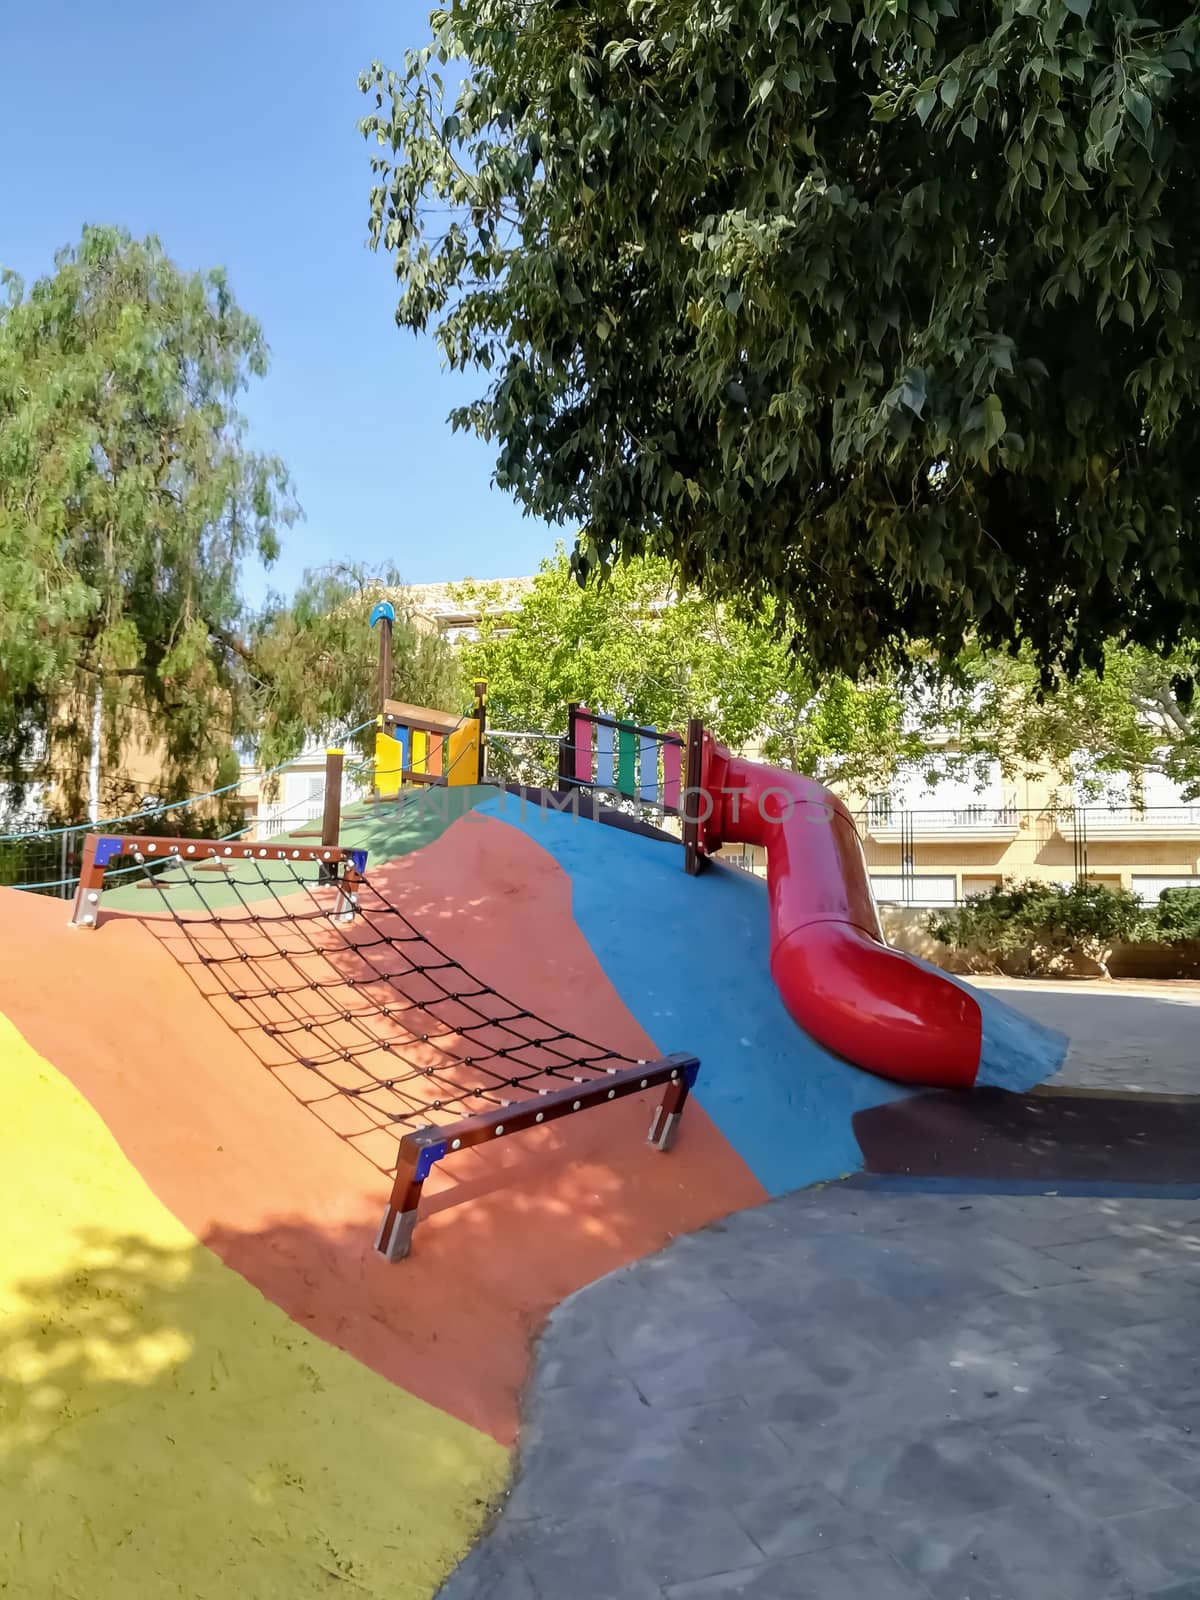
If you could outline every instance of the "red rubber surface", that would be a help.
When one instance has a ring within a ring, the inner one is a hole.
[[[755,844],[766,849],[771,931],[771,974],[791,1017],[822,1045],[860,1067],[904,1084],[965,1088],[974,1084],[980,1061],[982,1022],[979,1006],[970,994],[932,969],[886,944],[872,897],[862,849],[852,818],[843,803],[813,779],[737,758],[706,735],[702,779],[708,813],[700,828],[701,849],[712,850],[723,842]]]

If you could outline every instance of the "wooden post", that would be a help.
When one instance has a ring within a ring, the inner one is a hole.
[[[392,677],[392,638],[395,610],[390,602],[382,601],[374,606],[370,616],[370,627],[380,624],[378,679],[379,709],[384,718],[384,731],[390,735],[393,730],[388,724],[386,704],[391,697]]]
[[[678,1131],[680,1121],[688,1099],[690,1086],[694,1078],[694,1074],[680,1077],[667,1084],[662,1101],[655,1112],[647,1138],[648,1143],[664,1153],[673,1148]]]
[[[378,689],[380,705],[391,698],[392,682],[392,659],[393,625],[391,617],[382,617],[381,621],[379,645]]]
[[[424,1181],[435,1162],[446,1153],[447,1143],[436,1127],[426,1127],[408,1135],[401,1141],[398,1162],[391,1195],[376,1238],[375,1249],[391,1262],[397,1262],[409,1256]]]
[[[324,797],[321,837],[322,845],[337,845],[339,841],[344,759],[344,751],[338,748],[328,748],[326,752]]]
[[[69,925],[94,929],[98,923],[100,899],[104,881],[104,865],[97,861],[98,834],[88,834],[85,839],[80,875]]]
[[[570,702],[567,711],[567,731],[564,739],[560,740],[558,770],[558,792],[566,792],[574,788],[575,765],[576,726],[580,702]]]
[[[323,846],[336,846],[339,842],[344,752],[336,748],[327,748],[326,753],[324,798],[321,831],[321,842]],[[322,863],[317,877],[320,884],[332,883],[337,878],[337,868]]]
[[[703,767],[703,724],[699,719],[691,718],[687,723],[685,782],[680,801],[680,811],[685,858],[685,871],[690,875],[697,875],[705,864],[699,849],[700,804],[703,798],[701,787]]]
[[[473,713],[478,723],[477,772],[477,781],[480,785],[485,782],[486,762],[486,681],[477,679],[474,683],[474,704]]]

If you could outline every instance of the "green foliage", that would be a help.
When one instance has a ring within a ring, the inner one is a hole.
[[[969,899],[960,908],[931,914],[927,924],[930,935],[964,955],[973,969],[1002,967],[1026,975],[1047,975],[1070,967],[1079,956],[1094,962],[1107,976],[1107,961],[1113,946],[1142,936],[1146,928],[1145,912],[1138,898],[1129,891],[1083,881],[1067,886],[1035,880],[1018,883],[1010,882]]]
[[[258,748],[260,763],[268,769],[296,755],[312,732],[328,733],[372,720],[379,714],[377,633],[368,624],[373,605],[387,592],[393,600],[400,578],[394,568],[376,572],[351,563],[306,574],[292,602],[273,601],[252,626],[249,645],[258,679],[256,702],[261,730]],[[466,702],[467,690],[460,662],[437,632],[420,626],[398,605],[393,630],[392,698],[449,710]],[[373,750],[375,733],[373,724],[357,737],[356,744],[365,754]]]
[[[1147,936],[1168,944],[1200,942],[1200,889],[1168,889],[1163,891],[1153,912]]]
[[[1193,453],[1200,393],[1200,228],[1194,88],[1200,57],[1200,19],[1192,6],[1146,16],[1133,0],[870,0],[805,7],[768,0],[463,0],[432,15],[432,41],[394,73],[376,62],[361,80],[375,104],[362,129],[374,144],[371,237],[396,257],[401,325],[434,331],[451,366],[489,372],[487,391],[453,418],[497,443],[497,479],[531,512],[579,526],[578,573],[646,552],[670,559],[687,583],[762,605],[800,626],[820,667],[853,674],[922,646],[953,662],[967,645],[1028,645],[1038,671],[1100,664],[1106,638],[1166,651],[1200,632],[1200,557]],[[452,91],[434,68],[452,62]]]
[[[941,713],[961,751],[997,757],[1007,773],[1018,774],[1037,767],[1057,768],[1069,779],[1072,773],[1084,798],[1095,798],[1114,780],[1124,781],[1144,769],[1162,774],[1178,785],[1185,798],[1200,794],[1200,727],[1194,714],[1194,682],[1200,667],[1200,652],[1190,645],[1163,657],[1137,647],[1106,648],[1100,671],[1085,670],[1073,681],[1044,694],[1036,664],[1027,650],[1014,657],[989,655],[973,649],[962,659],[958,681],[940,686]],[[1137,800],[1136,783],[1130,797]]]
[[[516,612],[500,584],[463,584],[455,592],[463,604],[482,608],[478,638],[461,646],[466,672],[489,681],[489,719],[495,727],[563,733],[567,703],[575,701],[654,727],[681,731],[689,715],[701,715],[717,735],[736,748],[760,741],[768,759],[795,770],[821,773],[825,780],[862,788],[886,781],[893,760],[918,746],[902,726],[903,698],[890,681],[860,689],[838,678],[819,687],[765,613],[754,614],[748,607],[716,604],[694,589],[680,589],[666,560],[634,560],[617,566],[605,581],[581,588],[573,579],[567,556],[560,550],[539,572]],[[537,760],[553,763],[549,746],[534,752]]]
[[[237,627],[241,609],[237,576],[247,554],[274,559],[279,525],[293,514],[283,466],[246,448],[235,398],[250,376],[266,371],[266,351],[259,325],[237,307],[222,273],[183,274],[153,240],[135,241],[115,228],[87,228],[79,245],[58,255],[55,273],[25,291],[9,276],[9,300],[0,310],[0,760],[13,786],[32,747],[44,743],[74,815],[81,804],[95,695],[102,696],[104,736],[113,756],[131,738],[161,746],[162,794],[171,797],[210,785],[227,768],[232,741],[246,724]]]
[[[105,765],[100,792],[101,814],[122,814],[145,806],[148,790],[127,778],[128,768],[159,772],[151,796],[166,801],[237,782],[239,745],[255,745],[268,767],[297,754],[308,738],[374,717],[376,643],[367,624],[372,595],[399,576],[347,567],[307,576],[293,603],[272,599],[262,617],[247,619],[239,582],[245,558],[275,559],[279,530],[296,512],[282,463],[248,450],[236,399],[250,377],[264,374],[268,357],[260,328],[236,304],[221,271],[187,275],[172,263],[155,239],[136,241],[115,228],[87,228],[78,247],[60,253],[54,273],[25,291],[10,277],[8,303],[0,308],[0,781],[17,801],[25,778],[47,778],[70,818],[82,815],[96,695],[100,694]],[[441,705],[462,700],[461,677],[442,642],[400,616],[393,638],[396,694]],[[209,825],[236,826],[236,802],[221,802]]]

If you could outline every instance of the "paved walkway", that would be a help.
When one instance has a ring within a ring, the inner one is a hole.
[[[970,980],[1037,1020],[1067,1033],[1072,1043],[1066,1063],[1055,1081],[1108,1089],[1200,1094],[1200,982],[1033,982],[1014,980]]]
[[[447,1600],[1198,1600],[1200,1585],[1200,1201],[891,1194],[834,1185],[737,1215],[585,1290],[557,1310],[542,1342],[522,1440],[521,1474],[495,1529],[442,1591]],[[1040,988],[1004,995],[1076,1036],[1064,1077],[1116,1087],[1195,1091],[1196,1010],[1173,1000]]]

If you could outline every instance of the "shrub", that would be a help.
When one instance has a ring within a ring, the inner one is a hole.
[[[1069,968],[1079,957],[1093,961],[1106,977],[1113,945],[1140,937],[1148,920],[1139,900],[1130,891],[1087,882],[1065,886],[1032,880],[1021,883],[1009,883],[972,898],[953,911],[932,914],[927,925],[931,935],[963,954],[972,970],[1010,970],[1026,975],[1046,975]]]
[[[1164,890],[1151,916],[1149,935],[1164,943],[1173,944],[1200,941],[1200,889],[1175,889]]]

